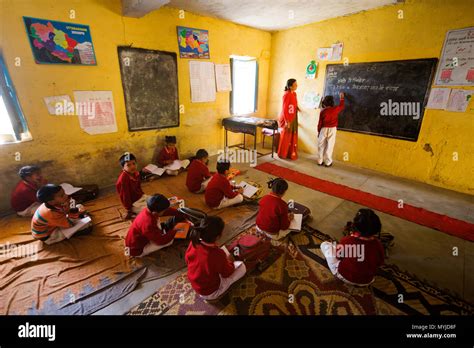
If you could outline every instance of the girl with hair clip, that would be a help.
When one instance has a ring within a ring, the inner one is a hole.
[[[232,255],[217,246],[217,241],[222,235],[225,225],[224,221],[219,216],[208,216],[203,226],[193,227],[191,234],[191,241],[185,255],[185,259],[188,267],[188,278],[194,290],[205,300],[217,300],[237,281],[245,275],[246,271],[246,267],[244,263],[240,261],[233,261]]]
[[[165,167],[172,164],[176,161],[179,161],[179,157],[178,150],[176,146],[177,141],[176,136],[165,136],[165,145],[161,151],[159,152],[157,162],[160,167]],[[190,162],[190,161],[186,159],[181,161],[181,168],[179,169],[166,169],[166,175],[176,176],[180,173],[181,169],[185,169],[187,168]]]
[[[341,280],[349,284],[359,286],[366,286],[371,284],[375,277],[377,269],[384,263],[384,249],[382,244],[378,237],[381,231],[381,221],[374,211],[365,208],[359,210],[356,214],[352,222],[346,225],[346,230],[349,234],[341,239],[339,243],[326,241],[322,243],[320,247],[323,254],[327,261],[329,268],[334,275]]]
[[[287,203],[282,199],[288,188],[288,184],[283,178],[274,178],[267,182],[268,186],[272,191],[261,199],[259,203],[260,208],[256,219],[257,231],[258,231],[273,239],[278,240],[283,238],[291,232],[289,229],[290,223],[294,216],[293,213],[289,213]]]

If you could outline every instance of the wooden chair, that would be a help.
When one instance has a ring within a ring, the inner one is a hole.
[[[266,136],[268,136],[273,137],[273,130],[270,128],[262,128],[262,148],[265,148],[265,140]],[[274,136],[275,136],[274,143],[277,148],[278,148],[279,141],[280,135],[279,130],[275,130],[275,132]]]

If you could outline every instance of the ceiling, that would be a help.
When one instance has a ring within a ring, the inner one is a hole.
[[[124,16],[140,17],[164,5],[198,14],[222,19],[255,28],[270,31],[276,31],[355,13],[366,10],[397,3],[404,0],[122,0]]]

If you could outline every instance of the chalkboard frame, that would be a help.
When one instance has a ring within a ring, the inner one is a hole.
[[[418,58],[416,59],[408,59],[385,61],[362,62],[352,63],[348,64],[351,66],[356,65],[382,63],[390,64],[388,63],[408,62],[423,61],[429,61],[433,63],[431,69],[429,78],[425,94],[423,101],[422,107],[420,111],[420,121],[417,128],[416,138],[411,138],[378,133],[359,130],[348,129],[342,128],[337,127],[337,130],[354,133],[366,134],[376,136],[394,139],[404,140],[413,142],[417,142],[418,140],[426,107],[433,84],[437,68],[438,58]],[[327,80],[327,75],[328,67],[333,66],[340,66],[345,64],[327,64],[326,66],[323,95],[322,100],[326,94]],[[339,99],[339,96],[335,97],[335,101]]]
[[[175,52],[157,50],[149,49],[127,46],[117,46],[117,50],[118,54],[120,69],[120,73],[124,95],[125,108],[127,119],[127,123],[128,131],[132,132],[158,129],[175,128],[180,126],[179,97],[179,85],[178,66],[177,53]],[[134,50],[138,52],[147,53],[158,53],[163,55],[167,55],[172,57],[175,63],[176,71],[176,84],[177,106],[176,110],[177,119],[177,123],[169,126],[160,126],[135,128],[131,126],[131,116],[128,111],[127,104],[126,88],[125,83],[123,76],[123,63],[121,58],[121,54],[122,50]]]

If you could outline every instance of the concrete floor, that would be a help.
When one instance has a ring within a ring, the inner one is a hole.
[[[397,265],[400,269],[411,273],[431,284],[447,291],[469,302],[474,303],[474,243],[383,213],[377,212],[382,221],[383,231],[391,233],[395,236],[395,244],[386,263]],[[467,195],[387,175],[337,162],[330,168],[316,166],[314,157],[300,153],[298,161],[288,161],[272,158],[268,155],[258,158],[258,164],[273,161],[278,165],[294,169],[300,172],[337,183],[342,184],[394,200],[403,199],[404,203],[474,223],[474,196]],[[293,199],[309,207],[312,211],[313,219],[309,225],[335,238],[340,238],[346,221],[350,221],[361,206],[357,204],[291,183],[284,200]],[[148,282],[120,300],[94,314],[123,314],[152,294],[162,286],[176,277],[181,271],[162,279]],[[262,184],[268,193],[265,183],[269,177],[269,174],[253,169],[247,164],[235,163],[234,166],[246,172],[238,178],[243,180],[248,179]],[[210,168],[215,168],[216,156],[210,160]],[[458,256],[453,256],[453,247],[458,247]]]

